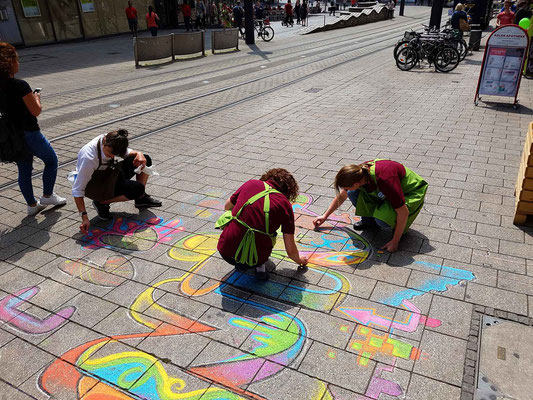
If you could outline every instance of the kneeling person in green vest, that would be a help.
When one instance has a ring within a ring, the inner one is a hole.
[[[324,214],[313,221],[315,227],[320,226],[348,197],[356,209],[354,213],[362,218],[354,224],[354,229],[363,229],[374,226],[394,228],[393,238],[381,248],[391,252],[396,251],[402,234],[406,232],[417,216],[422,208],[428,185],[426,181],[410,169],[395,161],[377,159],[358,165],[349,165],[342,167],[335,177],[334,186],[337,194]]]
[[[261,176],[260,180],[250,180],[245,183],[226,201],[225,208],[226,212],[219,218],[215,227],[223,229],[218,244],[217,248],[224,260],[240,270],[255,268],[257,278],[265,280],[269,278],[264,265],[273,251],[276,240],[277,232],[280,227],[283,234],[283,238],[287,254],[293,261],[302,266],[307,264],[307,258],[300,256],[294,239],[295,227],[293,210],[291,204],[298,195],[298,185],[295,179],[286,169],[271,169]]]

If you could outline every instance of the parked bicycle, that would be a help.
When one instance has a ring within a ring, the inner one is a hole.
[[[257,35],[267,42],[273,39],[275,33],[273,28],[270,26],[270,22],[268,18],[267,19],[261,20],[254,20],[254,28]]]
[[[424,39],[417,37],[410,41],[408,45],[399,50],[396,60],[396,64],[398,68],[404,71],[408,71],[425,58],[431,67],[432,63],[436,70],[442,72],[449,72],[456,68],[460,61],[460,56],[457,49],[448,44],[442,39]]]

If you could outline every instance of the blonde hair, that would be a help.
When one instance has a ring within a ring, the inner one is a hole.
[[[465,8],[464,7],[462,3],[458,3],[455,8],[455,11],[461,11]]]
[[[334,187],[337,193],[343,188],[348,187],[360,182],[364,179],[369,176],[369,168],[366,164],[356,165],[346,165],[341,168],[337,174],[334,180]]]

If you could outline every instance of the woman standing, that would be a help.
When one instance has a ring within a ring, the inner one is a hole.
[[[27,158],[17,162],[19,187],[27,204],[27,215],[35,215],[49,205],[54,206],[66,204],[66,199],[59,196],[53,192],[56,179],[58,163],[56,154],[49,142],[40,131],[37,119],[42,110],[39,90],[33,91],[26,81],[14,78],[19,70],[18,54],[13,46],[7,43],[0,42],[0,88],[5,100],[7,117],[16,127],[18,131],[23,132],[27,153]],[[34,196],[32,181],[33,157],[35,156],[42,160],[45,165],[43,173],[43,196],[37,201]]]
[[[301,25],[304,26],[306,25],[306,22],[308,10],[308,5],[306,0],[303,0],[300,10]]]
[[[272,252],[276,238],[276,233],[280,226],[287,254],[293,261],[300,265],[305,265],[308,261],[306,257],[300,257],[294,238],[295,229],[294,216],[290,201],[294,201],[298,195],[298,185],[294,178],[287,170],[279,168],[270,170],[261,176],[260,180],[250,180],[245,183],[226,201],[225,210],[232,210],[231,217],[225,213],[217,222],[216,227],[223,228],[217,247],[224,260],[240,270],[255,268],[257,278],[265,280],[269,278],[264,265]]]
[[[387,160],[376,159],[359,165],[349,165],[342,167],[335,177],[334,186],[337,194],[324,214],[313,221],[315,227],[320,226],[348,197],[356,208],[355,213],[363,218],[353,225],[355,229],[364,229],[375,225],[394,228],[393,238],[383,246],[383,249],[393,252],[397,250],[399,241],[403,233],[405,233],[418,215],[422,208],[428,185],[420,176],[398,162]]]
[[[297,22],[295,23],[300,24],[301,19],[300,18],[300,8],[301,10],[300,0],[296,0],[296,2],[294,8],[294,13],[296,17],[297,21]]]
[[[159,18],[157,14],[153,11],[153,7],[149,5],[148,12],[146,15],[146,19],[147,27],[150,31],[152,36],[157,36],[158,30],[158,25],[156,21],[159,21]]]

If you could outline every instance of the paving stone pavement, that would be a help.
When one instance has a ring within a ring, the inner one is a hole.
[[[409,25],[425,22],[429,9],[407,6],[407,18],[309,36],[282,38],[250,51],[137,70],[126,60],[110,66],[106,58],[83,69],[83,59],[98,47],[108,53],[123,45],[124,38],[48,47],[51,57],[73,61],[72,68],[45,60],[21,64],[21,77],[48,85],[53,116],[41,115],[46,136],[54,138],[122,115],[128,119],[53,142],[60,159],[67,162],[90,137],[122,125],[134,133],[148,133],[131,144],[151,155],[161,175],[149,181],[148,191],[163,200],[163,208],[138,211],[129,203],[113,205],[114,221],[100,222],[90,208],[91,235],[81,236],[74,202],[29,218],[17,187],[0,190],[0,393],[10,399],[217,399],[389,399],[430,400],[472,399],[474,352],[472,338],[480,311],[530,324],[533,316],[533,229],[513,226],[514,185],[533,100],[532,81],[523,80],[519,97],[522,105],[517,111],[504,103],[472,104],[483,53],[475,53],[450,74],[437,73],[426,66],[409,72],[398,71],[392,59],[392,44]],[[271,281],[259,282],[250,274],[234,271],[216,252],[218,233],[213,226],[228,196],[244,182],[273,167],[286,167],[298,178],[301,194],[295,205],[298,246],[318,261],[305,273],[297,271],[279,243],[269,265]],[[429,189],[424,208],[394,254],[379,251],[391,232],[375,230],[356,232],[350,229],[352,209],[345,204],[325,231],[313,231],[311,219],[324,211],[334,195],[331,183],[340,166],[374,158],[391,158],[406,164],[428,180]],[[254,82],[133,118],[129,114],[249,81]],[[72,165],[59,168],[56,191],[65,196],[71,192],[66,176]],[[124,104],[102,116],[97,104],[110,101]],[[9,165],[0,176],[3,184],[17,175]],[[44,48],[22,50],[20,55],[42,53]],[[204,80],[215,80],[213,86],[198,85]],[[120,85],[132,90],[118,94]],[[40,178],[33,181],[39,194]]]

